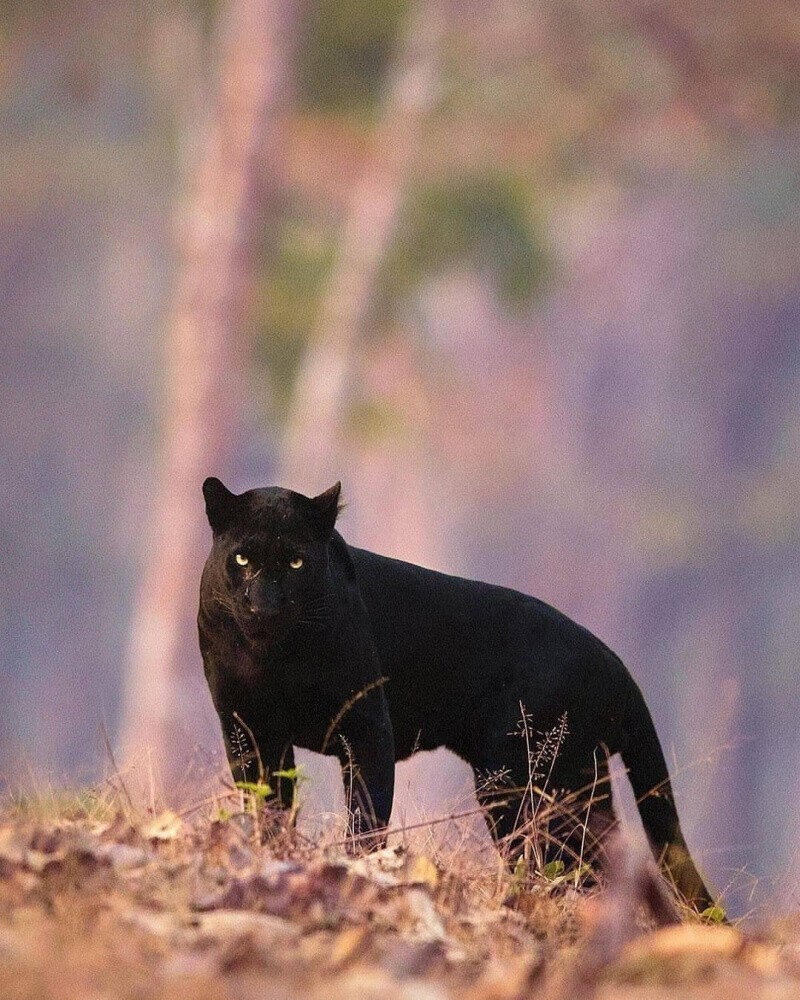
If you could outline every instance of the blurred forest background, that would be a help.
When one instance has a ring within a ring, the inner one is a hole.
[[[671,761],[688,840],[719,887],[735,882],[746,906],[753,872],[761,894],[778,889],[797,904],[800,845],[800,558],[800,9],[789,0],[439,0],[416,6],[408,0],[193,0],[144,2],[3,0],[0,19],[0,484],[0,771],[6,787],[95,780],[109,769],[103,725],[118,748],[146,748],[168,782],[194,787],[198,766],[218,758],[217,724],[202,675],[193,619],[199,574],[209,543],[199,483],[213,473],[237,490],[277,482],[312,494],[341,478],[349,505],[340,527],[349,541],[409,560],[533,592],[585,624],[619,652],[643,687]],[[402,819],[425,795],[416,774],[450,795],[465,773],[439,759],[404,766],[398,809]]]

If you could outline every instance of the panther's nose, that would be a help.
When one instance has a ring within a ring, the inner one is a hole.
[[[244,602],[246,610],[253,614],[258,613],[258,609],[254,604],[251,596],[249,587],[244,590]]]
[[[247,585],[243,593],[245,609],[252,615],[259,615],[265,618],[270,618],[279,614],[281,609],[277,601],[274,596],[263,588],[253,588],[254,593],[251,593],[251,586]]]

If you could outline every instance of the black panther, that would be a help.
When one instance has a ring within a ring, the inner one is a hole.
[[[313,498],[272,486],[235,495],[212,477],[202,485],[214,542],[202,575],[198,624],[204,667],[235,780],[255,781],[265,771],[280,805],[291,803],[290,781],[275,774],[293,768],[293,746],[338,756],[343,769],[351,829],[379,843],[391,813],[395,763],[417,751],[445,746],[471,765],[494,837],[515,848],[537,809],[548,814],[541,858],[586,857],[587,830],[592,844],[612,823],[607,756],[622,753],[653,852],[678,890],[701,910],[712,900],[688,852],[681,830],[661,746],[640,690],[619,658],[590,632],[540,600],[506,588],[455,577],[349,546],[334,527],[340,509],[340,484]]]

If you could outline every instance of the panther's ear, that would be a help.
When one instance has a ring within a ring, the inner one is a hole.
[[[317,530],[327,540],[332,532],[338,515],[343,507],[340,503],[341,481],[324,492],[309,500],[309,512]]]
[[[210,476],[204,482],[202,487],[208,520],[213,532],[217,534],[225,530],[231,524],[234,514],[236,495],[229,491],[219,479]]]

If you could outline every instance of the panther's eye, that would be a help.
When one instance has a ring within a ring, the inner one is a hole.
[[[295,569],[300,569],[303,565],[303,559],[299,557],[295,557],[295,558],[291,560],[289,564],[290,568]]]
[[[236,563],[240,566],[247,566],[249,563],[249,559],[244,554],[240,553],[235,553],[235,559]]]

